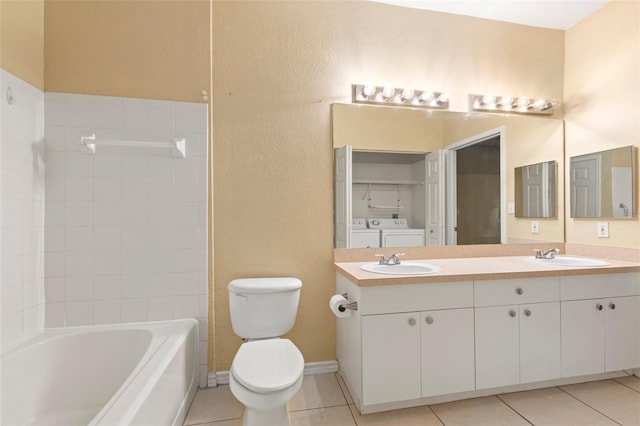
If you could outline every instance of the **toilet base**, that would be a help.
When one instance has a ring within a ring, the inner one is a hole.
[[[243,426],[290,426],[290,423],[286,404],[269,411],[256,411],[245,407],[245,410],[243,418]]]

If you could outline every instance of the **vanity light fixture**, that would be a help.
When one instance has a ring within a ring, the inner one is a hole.
[[[436,92],[424,90],[416,90],[408,88],[398,88],[387,86],[381,86],[354,84],[352,86],[352,103],[383,105],[402,106],[415,108],[446,109],[449,107],[449,94],[444,92]]]
[[[531,98],[524,96],[518,97],[486,95],[469,95],[470,106],[470,110],[475,111],[527,114],[542,114],[549,115],[560,106],[560,102],[556,100],[538,99]]]

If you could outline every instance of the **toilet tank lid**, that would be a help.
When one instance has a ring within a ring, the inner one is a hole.
[[[228,290],[233,292],[248,293],[266,293],[290,291],[300,289],[302,285],[302,283],[299,279],[290,277],[276,277],[272,278],[249,278],[232,280],[228,285]]]

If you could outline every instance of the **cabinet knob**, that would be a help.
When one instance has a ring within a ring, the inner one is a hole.
[[[614,308],[615,310],[616,306],[614,303],[610,303],[609,306],[609,308],[613,310]]]
[[[425,320],[427,324],[433,324],[434,321],[432,317],[430,316],[426,317],[426,320]]]
[[[525,309],[524,313],[525,315],[525,316],[529,317],[533,314],[532,313],[529,309]]]
[[[416,324],[416,320],[414,318],[410,318],[408,321],[408,324],[411,326],[415,326]]]
[[[597,304],[596,307],[598,311],[601,311],[603,308],[604,307],[600,304]]]
[[[518,295],[522,295],[524,292],[522,288],[518,288],[517,287],[516,292]]]
[[[515,310],[510,310],[509,312],[509,316],[512,317],[516,317],[517,314]]]

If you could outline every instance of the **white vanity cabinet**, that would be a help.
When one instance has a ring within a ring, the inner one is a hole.
[[[478,281],[474,283],[475,295],[475,343],[476,389],[484,389],[560,378],[561,372],[559,279],[553,278]]]
[[[562,313],[562,377],[569,377],[638,368],[640,363],[640,274],[610,274],[585,277],[561,277]]]

